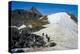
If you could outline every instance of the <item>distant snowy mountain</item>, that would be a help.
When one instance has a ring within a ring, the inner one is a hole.
[[[49,49],[45,48],[47,49],[44,48],[43,50],[51,50],[64,49],[76,49],[78,46],[77,47],[78,43],[78,26],[76,22],[74,22],[76,21],[72,19],[70,15],[65,12],[61,12],[53,14],[47,16],[48,18],[48,20],[49,24],[43,26],[47,28],[43,29],[39,30],[41,31],[35,32],[33,33],[41,36],[43,34],[41,33],[47,34],[48,34],[48,35],[50,38],[50,40],[58,44],[54,47],[48,48]],[[42,49],[41,48],[41,50],[42,50]]]

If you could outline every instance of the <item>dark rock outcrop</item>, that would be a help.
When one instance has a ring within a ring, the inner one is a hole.
[[[78,23],[78,18],[76,17],[71,13],[67,13],[69,16],[70,14],[71,19],[77,23]]]
[[[15,49],[17,49],[17,48],[35,48],[35,47],[40,48],[40,47],[46,47],[46,45],[47,43],[44,41],[44,38],[41,36],[34,34],[29,33],[29,31],[26,30],[19,30],[15,28],[11,28],[11,37],[9,41],[12,41],[10,42],[11,45],[9,45],[9,48],[11,53],[12,52],[15,53],[15,51],[17,52],[25,52],[23,50],[19,50],[17,51]],[[48,45],[48,46],[52,47],[56,45],[56,43],[53,42]],[[22,32],[21,31],[22,31]],[[21,33],[20,32],[21,32]]]
[[[11,49],[18,48],[25,48],[36,47],[34,46],[39,47],[46,45],[45,44],[45,43],[43,39],[44,38],[38,35],[32,34],[31,34],[27,32],[22,31],[24,32],[20,33],[18,32],[21,32],[14,28],[11,28],[11,41],[10,39],[11,43],[10,47]],[[14,30],[15,30],[15,31],[14,32]]]

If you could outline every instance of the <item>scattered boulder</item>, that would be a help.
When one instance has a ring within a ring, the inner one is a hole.
[[[57,43],[54,42],[50,43],[50,47],[54,47],[56,44]]]

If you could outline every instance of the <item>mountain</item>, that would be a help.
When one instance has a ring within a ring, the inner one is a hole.
[[[26,22],[31,20],[40,18],[42,15],[35,7],[32,7],[30,10],[18,9],[10,11],[11,24],[11,26],[19,26]]]
[[[73,49],[77,49],[78,47],[78,25],[74,19],[75,18],[70,16],[73,16],[65,12],[57,12],[59,13],[54,13],[44,17],[43,16],[38,19],[42,21],[45,20],[43,21],[47,20],[48,22],[48,24],[44,25],[46,24],[42,25],[42,27],[46,27],[37,31],[32,32],[28,32],[30,31],[24,28],[24,29],[19,30],[15,28],[11,27],[11,31],[12,35],[11,34],[12,40],[11,38],[12,42],[11,41],[12,44],[12,48],[16,48],[19,47],[17,50],[21,50],[26,52],[33,51],[38,51],[53,50],[58,50]],[[27,21],[28,24],[29,22],[32,23],[27,26],[32,27],[33,25],[37,26],[34,28],[38,29],[36,28],[40,27],[40,25],[39,21],[35,22],[37,20]],[[16,45],[14,40],[16,39],[17,44]],[[34,8],[30,9],[33,10],[37,10]],[[38,40],[36,41],[35,42],[34,44],[34,39],[35,40]],[[18,41],[19,38],[21,41]],[[33,19],[32,17],[30,20]],[[44,44],[42,43],[47,42]],[[26,25],[22,26],[25,27],[25,26]],[[75,19],[77,19],[76,17]],[[24,39],[24,43],[23,41]],[[12,49],[14,50],[16,49]],[[35,38],[36,37],[38,38]],[[46,46],[43,46],[44,45]],[[20,48],[21,47],[23,48]]]
[[[34,13],[38,15],[43,15],[34,7],[31,8],[31,9]]]
[[[41,33],[48,34],[49,38],[50,36],[51,43],[52,41],[56,43],[56,46],[55,47],[45,48],[41,49],[42,51],[49,50],[54,50],[67,49],[77,49],[78,47],[78,26],[76,22],[72,19],[70,15],[65,12],[58,12],[60,13],[51,14],[47,16],[48,18],[48,20],[49,24],[43,26],[45,27],[46,27],[46,28],[39,30],[41,31],[35,32],[34,33],[34,34],[39,35],[41,36],[43,34]]]

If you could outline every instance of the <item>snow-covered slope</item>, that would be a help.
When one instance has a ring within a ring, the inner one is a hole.
[[[53,14],[47,16],[48,18],[49,24],[43,26],[47,28],[43,29],[39,30],[41,31],[35,32],[34,33],[34,34],[41,35],[42,35],[42,33],[50,35],[49,36],[51,41],[55,42],[57,45],[54,47],[47,48],[45,49],[45,48],[41,50],[51,50],[65,49],[75,49],[79,46],[76,45],[78,45],[77,41],[78,43],[78,29],[77,31],[78,27],[77,29],[77,24],[72,20],[70,15],[69,15],[65,12],[61,12]]]

